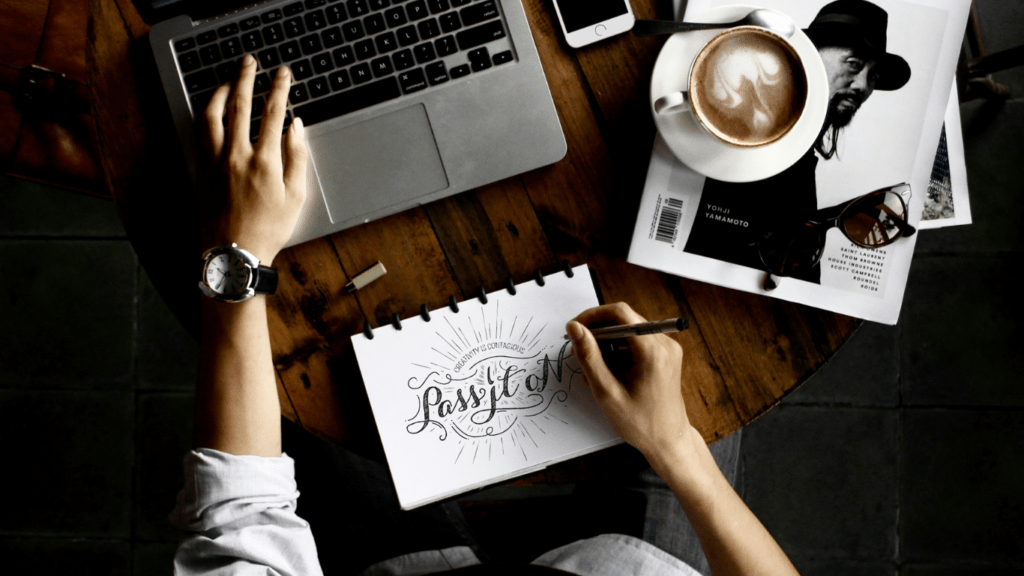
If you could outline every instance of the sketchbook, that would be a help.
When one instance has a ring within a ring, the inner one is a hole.
[[[581,266],[536,279],[440,309],[353,337],[354,348],[402,510],[407,510],[530,473],[623,442],[608,423],[584,383],[581,369],[565,336],[565,324],[585,309],[598,305],[598,297],[587,265]]]

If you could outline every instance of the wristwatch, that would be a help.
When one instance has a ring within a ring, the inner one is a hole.
[[[236,303],[246,301],[258,294],[273,294],[277,288],[278,274],[275,268],[260,265],[259,260],[251,253],[238,247],[235,242],[229,246],[215,247],[208,250],[202,255],[203,262],[202,273],[199,283],[199,289],[204,295],[222,302]]]

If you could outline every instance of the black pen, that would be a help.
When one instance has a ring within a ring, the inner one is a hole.
[[[689,326],[688,320],[684,318],[677,318],[636,324],[614,326],[592,329],[591,332],[597,340],[616,339],[653,334],[671,333],[686,330]],[[569,335],[565,335],[565,339],[569,339]]]

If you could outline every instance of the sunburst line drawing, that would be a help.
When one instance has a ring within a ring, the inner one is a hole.
[[[532,420],[530,422],[534,424],[537,429],[546,435],[546,431],[537,424],[536,421]]]
[[[503,442],[503,437],[499,437],[500,445],[503,457],[505,453]]]
[[[514,319],[512,326],[510,329],[509,336],[512,336],[514,331],[515,325],[518,318],[518,316],[517,315]]]
[[[460,440],[459,444],[462,444],[462,448],[459,451],[454,462],[452,464],[457,463],[461,455],[465,448],[465,446]]]
[[[527,427],[523,426],[522,422],[517,423],[522,429],[522,430],[527,437],[534,443],[535,447],[539,447],[535,440],[526,428]]]
[[[451,347],[456,354],[460,354],[462,352],[461,348],[457,347],[451,342],[449,341],[438,332],[434,333],[447,344]]]
[[[477,332],[474,325],[473,324],[472,319],[467,317],[467,321],[470,323],[471,331],[474,335],[478,344],[481,342],[479,332]]]
[[[479,450],[479,442],[473,442],[476,446],[471,464],[475,463]]]
[[[415,366],[429,370],[430,369],[428,366],[424,366],[420,364],[412,363],[413,366]]]
[[[484,327],[486,339],[490,339],[490,325],[486,320],[484,308],[480,307],[482,323]]]
[[[532,321],[532,316],[530,319],[524,327],[519,341],[520,341],[521,344],[525,338],[526,331],[529,327],[529,325]]]
[[[443,352],[440,351],[435,348],[431,347],[431,351],[432,350],[437,353],[449,360],[456,361],[456,358],[447,353]]]
[[[444,317],[445,321],[452,330],[456,337],[460,339],[464,344],[464,345],[468,347],[470,345],[468,341],[463,338],[451,323],[447,317]]]
[[[548,324],[549,323],[545,323],[545,325],[541,327],[530,344],[526,345],[528,346],[532,349],[533,345],[537,342],[544,329]]]
[[[439,368],[446,370],[451,370],[451,368],[446,366],[442,366],[436,363],[432,362],[431,363],[432,365]]]

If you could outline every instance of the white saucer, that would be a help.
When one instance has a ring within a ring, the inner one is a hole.
[[[661,50],[654,68],[650,94],[651,112],[658,130],[675,156],[698,173],[726,182],[745,182],[761,180],[779,173],[791,166],[809,150],[817,138],[827,111],[829,91],[826,73],[817,49],[803,32],[798,28],[790,40],[804,65],[808,83],[808,94],[804,114],[787,134],[775,142],[760,147],[746,148],[728,145],[707,132],[688,111],[663,116],[654,112],[653,102],[668,93],[685,90],[690,67],[698,51],[722,29],[677,33],[671,36]],[[757,6],[731,5],[713,9],[700,15],[693,21],[706,22],[728,22],[741,19]]]

